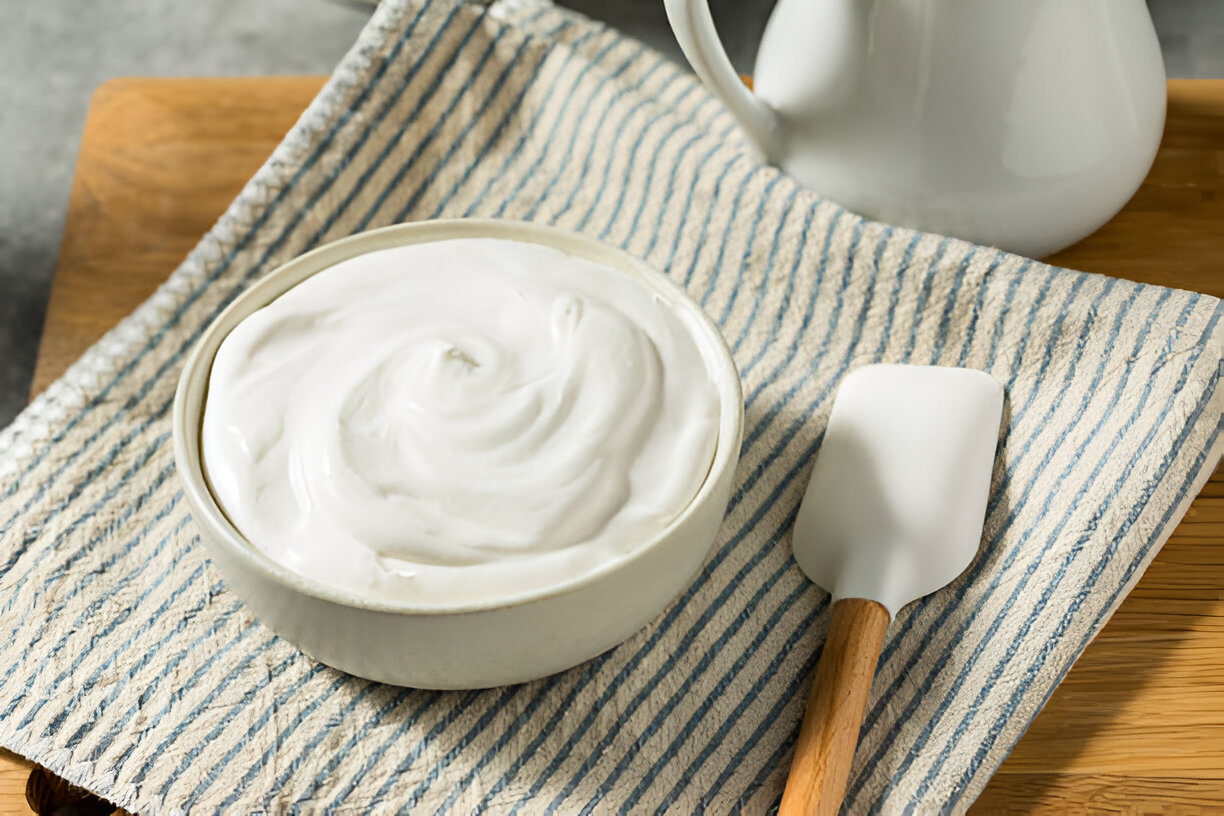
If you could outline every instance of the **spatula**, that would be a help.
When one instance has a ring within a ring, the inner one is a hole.
[[[836,814],[841,806],[876,665],[888,624],[901,607],[946,585],[966,568],[976,553],[981,536],[1003,406],[1003,387],[989,374],[968,369],[924,366],[872,365],[854,370],[841,384],[793,531],[794,556],[807,577],[832,593],[832,620],[815,677],[779,814]]]

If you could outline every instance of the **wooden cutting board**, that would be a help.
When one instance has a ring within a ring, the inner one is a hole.
[[[1217,472],[1145,576],[1063,682],[972,810],[974,814],[1035,813],[1224,813],[1224,471]],[[322,85],[322,77],[218,79],[121,79],[98,88],[86,125],[33,386],[38,393],[111,326],[143,300],[175,268],[270,153]],[[1170,81],[1169,121],[1160,154],[1148,179],[1129,205],[1097,234],[1048,260],[1059,265],[1224,296],[1224,80]],[[22,793],[28,765],[0,753],[0,814],[28,813]]]

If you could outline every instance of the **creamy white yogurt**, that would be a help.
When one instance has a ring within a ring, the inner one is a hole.
[[[202,463],[216,499],[235,527],[265,554],[301,574],[369,599],[433,606],[488,602],[567,582],[627,554],[667,526],[691,501],[708,473],[717,439],[719,398],[685,318],[633,277],[543,245],[497,239],[458,239],[395,248],[357,256],[316,274],[241,322],[222,343],[212,367],[202,429]]]

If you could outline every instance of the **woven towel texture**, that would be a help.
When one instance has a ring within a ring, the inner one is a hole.
[[[757,162],[728,114],[685,72],[616,32],[539,2],[481,8],[445,0],[386,0],[329,85],[211,233],[151,300],[105,338],[0,437],[0,742],[135,811],[407,812],[765,812],[777,802],[828,615],[828,596],[808,583],[790,558],[789,531],[838,381],[853,367],[882,360],[961,365],[990,371],[1008,387],[1006,422],[980,557],[955,584],[906,609],[890,627],[853,770],[851,812],[960,812],[968,806],[1074,660],[1149,562],[1184,500],[1205,479],[1219,427],[1217,301],[1202,296],[1061,270],[981,247],[861,220]],[[684,596],[621,647],[562,674],[522,686],[466,693],[420,692],[370,683],[317,664],[255,621],[206,560],[177,484],[170,445],[170,406],[182,360],[204,325],[252,281],[317,243],[397,221],[469,215],[551,222],[624,247],[681,283],[721,326],[744,379],[747,426],[736,491],[709,560]]]

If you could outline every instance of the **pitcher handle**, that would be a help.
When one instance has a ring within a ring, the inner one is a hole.
[[[717,34],[707,0],[664,0],[667,16],[683,52],[699,77],[724,104],[740,123],[770,163],[776,163],[780,157],[780,135],[776,112],[749,90],[736,73]]]

